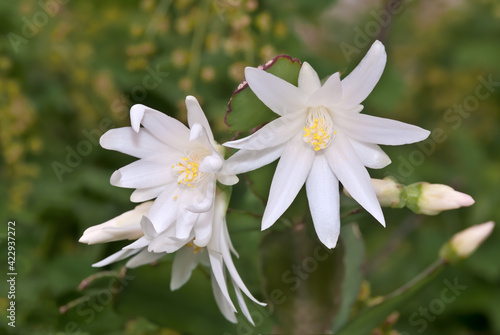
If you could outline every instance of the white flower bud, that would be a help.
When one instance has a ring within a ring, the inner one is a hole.
[[[456,191],[452,188],[446,185],[438,184],[432,184],[423,182],[421,186],[420,194],[417,201],[417,206],[418,210],[417,213],[428,215],[436,215],[445,210],[458,209],[456,208],[471,206],[474,202],[473,198],[466,194]]]
[[[153,201],[149,201],[136,206],[135,209],[126,212],[104,223],[90,227],[85,230],[79,242],[83,243],[92,244],[122,240],[127,239],[132,240],[137,239],[143,235],[140,224],[142,216],[146,215],[153,203]]]
[[[382,207],[404,207],[404,199],[401,198],[401,193],[404,187],[400,184],[396,183],[393,179],[389,178],[379,179],[371,179],[378,201]]]
[[[490,221],[485,223],[477,225],[472,226],[456,234],[451,238],[450,243],[452,247],[460,258],[466,258],[476,250],[491,233],[494,227],[494,221]]]

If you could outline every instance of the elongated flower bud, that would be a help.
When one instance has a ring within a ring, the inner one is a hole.
[[[85,230],[79,242],[83,243],[92,244],[122,240],[128,239],[129,240],[137,239],[143,235],[140,224],[142,216],[147,214],[153,202],[151,201],[140,204],[134,209],[124,213],[104,223],[90,227]]]
[[[474,202],[473,198],[467,194],[456,191],[449,186],[440,184],[432,184],[425,182],[422,182],[406,186],[407,202],[407,207],[416,213],[428,215],[437,215],[442,211],[471,206]]]

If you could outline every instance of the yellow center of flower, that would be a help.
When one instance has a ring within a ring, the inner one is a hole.
[[[184,184],[194,189],[194,183],[196,183],[199,178],[199,171],[198,173],[199,165],[196,159],[186,157],[182,157],[177,164],[172,165],[172,168],[178,173],[177,182],[179,185]]]
[[[333,132],[332,120],[328,111],[324,106],[318,106],[320,107],[309,108],[305,126],[303,128],[304,133],[303,136],[303,140],[307,143],[311,144],[315,151],[326,148],[329,144],[332,138],[332,131],[335,135],[336,132]]]
[[[203,252],[204,247],[199,247],[194,244],[193,241],[192,241],[188,243],[184,246],[193,248],[193,252],[196,254],[201,250]]]

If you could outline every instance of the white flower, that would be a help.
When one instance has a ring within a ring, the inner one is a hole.
[[[141,237],[143,234],[139,223],[143,215],[147,213],[153,203],[150,201],[141,204],[135,207],[135,209],[124,213],[108,221],[98,225],[93,226],[85,230],[79,242],[83,243],[92,244],[122,240],[126,239],[131,240]]]
[[[214,210],[211,218],[205,217],[206,223],[212,230],[211,238],[206,248],[196,246],[193,242],[194,233],[191,233],[187,239],[183,240],[168,237],[166,233],[158,233],[149,219],[145,215],[139,223],[145,235],[116,253],[93,265],[99,267],[134,256],[126,263],[126,267],[133,268],[152,262],[166,255],[165,251],[158,252],[150,246],[154,245],[161,250],[177,250],[173,263],[172,276],[170,286],[171,290],[176,290],[185,284],[189,279],[193,270],[200,264],[210,267],[212,287],[216,302],[224,316],[231,322],[237,323],[235,315],[236,309],[230,297],[226,280],[226,269],[235,291],[238,303],[243,313],[253,325],[253,322],[241,291],[258,304],[265,305],[254,298],[243,282],[236,269],[232,260],[231,253],[237,254],[233,247],[228,232],[225,217],[229,199],[225,192],[217,191],[215,198]]]
[[[440,184],[432,184],[423,182],[421,185],[420,195],[418,198],[417,203],[418,213],[428,215],[436,215],[445,210],[456,209],[462,207],[470,206],[475,203],[471,196],[461,192],[456,191],[449,186]]]
[[[133,105],[130,113],[132,126],[110,130],[101,137],[100,143],[104,148],[119,151],[140,159],[114,172],[110,180],[112,185],[136,189],[131,196],[131,201],[140,202],[156,198],[147,215],[158,232],[166,231],[177,239],[183,240],[187,238],[194,228],[195,244],[200,247],[205,247],[210,239],[211,227],[207,226],[208,221],[203,217],[210,217],[214,199],[217,177],[222,184],[234,183],[237,177],[218,174],[224,162],[222,157],[223,147],[216,143],[207,120],[197,100],[189,95],[186,100],[190,130],[180,122],[160,112],[142,105]]]
[[[384,218],[366,168],[382,168],[390,163],[390,159],[377,144],[398,145],[421,141],[429,135],[429,131],[401,122],[367,115],[360,113],[363,108],[360,104],[371,92],[382,74],[386,61],[386,54],[382,42],[376,41],[358,66],[341,82],[339,73],[332,74],[322,86],[317,74],[308,63],[303,63],[299,75],[297,87],[271,74],[256,68],[245,68],[246,81],[258,98],[280,117],[263,127],[251,136],[223,144],[229,147],[242,149],[226,161],[225,171],[237,174],[253,170],[280,158],[271,186],[268,202],[263,216],[262,229],[270,227],[290,205],[305,182],[313,222],[319,238],[329,248],[335,247],[340,230],[338,181],[342,183],[355,200],[385,226]]]

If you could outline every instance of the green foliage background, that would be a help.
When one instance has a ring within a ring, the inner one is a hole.
[[[11,334],[236,334],[270,333],[277,317],[273,311],[251,307],[259,316],[255,330],[242,318],[238,327],[227,322],[217,310],[205,272],[197,270],[188,284],[173,294],[168,288],[170,264],[168,257],[157,266],[127,271],[126,286],[111,299],[105,289],[116,282],[113,276],[99,279],[83,292],[76,290],[81,280],[98,271],[90,265],[122,247],[125,243],[89,246],[76,242],[85,229],[133,208],[128,199],[131,191],[110,186],[109,178],[114,170],[134,160],[130,157],[102,149],[95,142],[107,129],[129,125],[128,110],[133,103],[142,103],[185,121],[184,97],[189,94],[198,97],[221,144],[236,134],[223,122],[228,100],[243,78],[245,66],[257,66],[281,53],[310,62],[322,78],[337,71],[346,74],[357,64],[375,38],[385,42],[389,61],[379,84],[364,104],[366,113],[416,124],[439,134],[420,144],[385,149],[394,162],[382,171],[370,171],[373,177],[395,176],[404,185],[419,181],[447,184],[474,197],[475,206],[430,217],[417,216],[406,209],[384,209],[388,228],[384,229],[365,213],[355,217],[366,242],[365,272],[370,283],[372,296],[386,294],[410,280],[436,259],[439,248],[452,234],[471,225],[490,220],[500,221],[500,128],[500,85],[494,86],[489,96],[459,113],[460,105],[472,102],[483,79],[500,83],[500,5],[496,0],[432,1],[402,1],[393,17],[383,16],[386,1],[264,1],[250,0],[34,1],[0,2],[0,167],[2,174],[0,199],[2,279],[5,274],[7,221],[16,220],[17,317],[15,330],[6,324],[7,286],[3,278],[0,285],[0,332]],[[444,271],[418,295],[397,309],[401,313],[395,328],[405,334],[500,334],[500,267],[498,261],[500,234],[498,229],[470,259]],[[228,222],[240,259],[235,261],[243,279],[258,298],[263,299],[259,242],[269,233],[261,233],[259,219],[235,209],[261,214],[268,189],[255,187],[251,192],[248,184],[265,185],[274,171],[272,166],[249,174],[234,190]],[[422,323],[410,322],[412,315],[439,298],[447,280],[455,280],[468,287],[422,328]],[[302,195],[287,214],[292,223],[308,221]],[[62,315],[58,308],[83,296],[82,303]],[[144,80],[152,71],[158,74],[157,86],[148,90]],[[342,196],[343,212],[348,212],[356,204]],[[278,231],[290,223],[283,220],[274,225]]]

